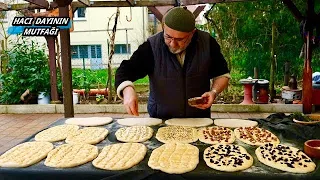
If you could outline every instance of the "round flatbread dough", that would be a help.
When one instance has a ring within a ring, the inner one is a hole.
[[[284,171],[295,173],[306,173],[314,171],[316,167],[316,165],[305,153],[300,150],[296,148],[284,145],[278,144],[278,145],[270,143],[267,143],[262,146],[258,147],[255,151],[257,157],[259,161],[268,166]]]
[[[170,125],[180,126],[195,127],[200,127],[207,126],[213,124],[213,120],[209,118],[173,118],[168,120],[167,121],[166,119],[165,124]]]
[[[236,138],[245,143],[251,145],[257,145],[259,146],[270,142],[275,144],[279,144],[280,142],[280,141],[277,136],[272,133],[269,131],[268,130],[257,127],[239,127],[241,128],[236,128],[234,131]]]
[[[161,119],[153,118],[125,118],[123,119],[118,119],[117,122],[122,125],[129,126],[153,126],[158,125],[162,123],[162,120]]]
[[[147,152],[147,148],[145,145],[138,143],[120,143],[116,144],[110,145],[104,147],[98,157],[92,162],[93,166],[94,166],[101,169],[110,170],[122,170],[129,169],[143,160]]]
[[[189,144],[183,143],[167,143],[169,144],[164,144],[157,148],[153,150],[151,154],[147,165],[153,169],[160,170],[167,173],[172,174],[180,174],[192,171],[196,168],[198,163],[199,163],[199,149],[195,146]]]
[[[70,124],[82,126],[100,126],[108,124],[112,122],[114,120],[110,117],[87,117],[85,118],[70,118],[65,121],[66,124]]]
[[[252,166],[253,162],[253,159],[251,155],[242,147],[238,145],[226,144],[217,144],[209,147],[205,149],[203,157],[207,165],[212,168],[220,171],[224,171],[231,172],[243,170],[248,168]]]
[[[87,144],[64,144],[60,146],[59,146],[53,150],[49,152],[49,153],[44,163],[45,165],[50,167],[65,168],[75,167],[86,163],[91,161],[97,157],[98,155],[98,148],[95,146]]]
[[[215,125],[218,126],[233,128],[242,127],[251,127],[256,126],[259,124],[255,121],[240,119],[215,119],[214,122]]]
[[[176,142],[181,143],[190,143],[194,142],[198,140],[198,136],[197,129],[189,127],[177,126],[170,126],[166,127],[163,127],[159,128],[156,135],[156,139],[163,143],[172,143]]]
[[[26,142],[16,146],[5,152],[5,153],[0,156],[0,167],[20,167],[20,168],[29,166],[35,164],[45,158],[50,151],[54,148],[53,144],[49,142]]]
[[[151,138],[153,134],[153,130],[151,127],[145,126],[132,126],[130,127],[126,127],[118,129],[115,134],[117,140],[124,142],[142,142],[146,141]]]
[[[231,129],[224,127],[215,126],[211,127],[208,127],[202,128],[198,130],[198,136],[200,141],[209,144],[217,144],[219,143],[224,144],[231,144],[235,141],[235,137],[234,133]]]
[[[66,141],[66,143],[73,144],[79,143],[92,144],[96,144],[100,142],[105,139],[108,133],[108,130],[104,128],[96,127],[85,127],[87,128],[80,129],[74,133],[67,136]]]
[[[42,131],[35,136],[35,140],[38,141],[54,142],[58,141],[65,140],[68,135],[71,134],[75,133],[79,128],[79,126],[75,125],[58,125]]]

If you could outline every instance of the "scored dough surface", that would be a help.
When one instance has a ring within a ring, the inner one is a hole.
[[[212,168],[221,171],[231,172],[243,170],[248,168],[252,166],[253,162],[253,159],[251,155],[242,147],[238,145],[228,144],[215,144],[205,149],[203,157],[207,165]]]
[[[108,124],[112,122],[114,120],[110,117],[86,117],[84,118],[70,118],[65,121],[66,124],[72,124],[82,126],[99,126]]]
[[[122,125],[129,126],[151,126],[158,125],[162,123],[162,120],[157,118],[126,118],[122,119],[118,119],[117,122]]]
[[[104,128],[98,127],[85,127],[87,128],[80,129],[75,132],[75,133],[68,135],[66,139],[66,143],[73,144],[77,143],[96,144],[100,142],[105,139],[108,133],[108,130]]]
[[[197,127],[207,126],[213,124],[213,120],[209,118],[173,118],[168,120],[167,121],[166,119],[165,124],[170,125],[180,126]]]
[[[49,142],[25,142],[14,147],[7,151],[3,154],[0,157],[0,167],[27,167],[31,165],[35,164],[45,158],[50,151],[54,148],[53,144]]]
[[[109,145],[104,147],[101,152],[95,160],[93,160],[92,165],[100,169],[111,170],[122,170],[129,169],[143,160],[147,152],[147,147],[144,145],[140,143],[117,143],[119,144],[115,144]]]
[[[133,126],[129,127],[124,127],[117,130],[115,134],[117,140],[124,142],[142,142],[146,141],[152,137],[153,133],[153,129],[147,126]]]
[[[196,168],[198,163],[199,163],[199,149],[195,146],[189,144],[183,143],[166,143],[168,144],[164,144],[157,148],[153,150],[151,154],[148,162],[148,166],[154,169],[160,170],[167,173],[172,174],[180,174],[192,171]]]
[[[275,135],[269,131],[265,129],[257,127],[239,127],[241,128],[236,128],[234,131],[236,138],[245,143],[251,145],[263,145],[263,144],[271,142],[272,143],[279,144],[280,142],[279,138]]]
[[[73,133],[77,131],[79,128],[79,126],[75,125],[58,125],[42,131],[37,134],[36,133],[35,140],[37,141],[41,141],[52,142],[64,140],[68,135]]]
[[[277,144],[268,143],[264,145],[259,147],[255,150],[256,155],[259,161],[268,166],[284,171],[295,173],[306,173],[314,171],[316,167],[316,165],[305,153],[298,149],[294,147],[278,144]]]
[[[242,127],[249,127],[256,126],[259,124],[255,121],[248,120],[242,119],[215,119],[214,122],[215,125],[218,126],[233,128]]]
[[[209,144],[216,144],[220,143],[225,144],[231,144],[235,141],[235,137],[234,132],[230,129],[225,127],[213,126],[211,127],[207,127],[199,129],[198,132],[199,140],[202,142]]]
[[[45,161],[45,165],[50,167],[65,168],[75,167],[86,163],[93,160],[94,159],[98,156],[98,148],[95,146],[87,144],[64,144],[62,145],[57,147],[51,151],[49,153]]]
[[[156,135],[156,139],[163,143],[170,143],[174,142],[185,143],[189,143],[196,142],[198,139],[198,134],[197,129],[189,127],[177,126],[170,126],[166,127],[163,127],[159,128]]]

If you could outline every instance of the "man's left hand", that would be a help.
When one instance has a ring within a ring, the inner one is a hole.
[[[210,108],[214,101],[216,97],[216,93],[212,91],[208,91],[210,92],[205,92],[201,97],[205,99],[204,103],[205,102],[206,103],[193,105],[191,106],[194,107],[201,109],[205,109]]]

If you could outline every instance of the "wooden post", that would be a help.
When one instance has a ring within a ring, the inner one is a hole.
[[[275,77],[274,79],[275,71],[275,63],[276,65],[275,60],[276,60],[275,49],[275,37],[276,25],[274,21],[272,24],[272,42],[271,55],[271,59],[270,76],[270,82],[269,86],[270,90],[270,99],[271,103],[273,101],[275,96],[274,81]]]
[[[50,73],[51,91],[51,103],[55,104],[60,103],[61,103],[58,98],[57,81],[56,61],[55,41],[55,37],[51,36],[46,36],[47,44],[49,51],[49,57]]]
[[[307,32],[305,44],[305,56],[303,74],[303,86],[302,97],[303,109],[303,113],[308,114],[310,114],[312,111],[312,70],[311,65],[312,53],[311,42],[310,40],[312,36],[312,32],[310,31],[311,32]]]
[[[254,69],[254,79],[258,79],[259,78],[258,74],[258,70],[255,66]]]
[[[289,72],[290,74],[289,70],[290,66],[289,62],[286,61],[284,67],[284,86],[288,86],[289,78]]]
[[[63,93],[64,101],[63,99],[64,105],[64,114],[65,118],[72,117],[74,117],[74,108],[73,104],[72,87],[72,74],[71,59],[70,38],[70,33],[69,29],[62,29],[64,30],[60,30],[61,53],[63,78]],[[59,7],[59,16],[62,17],[69,17],[69,10],[68,5],[63,7]]]

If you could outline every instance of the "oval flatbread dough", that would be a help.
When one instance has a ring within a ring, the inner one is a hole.
[[[151,138],[153,134],[153,130],[151,127],[145,126],[132,126],[130,127],[124,127],[117,130],[115,134],[117,140],[124,142],[142,142],[146,141]]]
[[[105,139],[108,133],[108,130],[104,128],[98,127],[85,127],[87,128],[80,129],[74,133],[67,136],[66,141],[66,143],[73,144],[79,143],[92,144],[96,144],[100,142]]]
[[[198,136],[197,129],[189,127],[177,126],[170,126],[166,127],[163,127],[159,128],[156,135],[156,139],[163,143],[175,143],[173,142],[182,143],[190,143],[194,142],[198,140]]]
[[[79,128],[79,126],[75,125],[58,125],[42,131],[35,136],[35,140],[38,141],[56,142],[57,141],[65,140],[68,135],[71,134],[75,133]]]
[[[218,126],[233,128],[242,127],[249,127],[256,126],[259,124],[255,121],[240,119],[215,119],[214,122],[215,125]]]
[[[104,147],[98,157],[92,162],[93,166],[94,166],[101,169],[110,170],[122,170],[129,169],[143,160],[145,156],[147,151],[147,147],[145,145],[138,143],[117,143],[119,144],[115,144],[109,145]]]
[[[198,163],[199,163],[199,149],[195,146],[189,144],[181,143],[167,143],[169,144],[164,144],[157,148],[153,150],[151,154],[147,165],[153,169],[160,170],[167,173],[172,174],[180,174],[192,171],[196,168]]]
[[[75,167],[86,163],[91,161],[97,157],[98,155],[98,148],[95,146],[87,144],[64,144],[60,146],[59,146],[53,150],[49,152],[49,153],[44,163],[45,165],[50,167],[65,168]]]
[[[22,144],[20,144],[12,148],[0,156],[0,167],[18,167],[22,168],[23,167],[27,167],[36,163],[40,161],[45,158],[50,151],[54,148],[53,144],[49,142],[26,142]]]
[[[86,117],[84,118],[70,118],[65,121],[66,124],[70,124],[82,126],[100,126],[108,124],[112,122],[114,120],[110,117]]]
[[[271,143],[278,144],[280,143],[280,141],[277,136],[272,133],[269,131],[268,130],[257,127],[239,127],[241,128],[236,128],[234,131],[236,138],[245,143],[251,145],[263,145],[263,144],[271,142]]]
[[[125,118],[123,119],[118,119],[117,122],[122,125],[129,126],[151,126],[158,125],[162,123],[162,120],[161,119],[153,118]]]
[[[226,144],[231,144],[235,141],[235,137],[234,133],[231,129],[224,127],[215,126],[211,127],[207,127],[199,129],[198,132],[199,140],[202,142],[209,144],[219,144],[217,143]]]
[[[231,172],[243,170],[248,168],[251,167],[253,163],[253,159],[251,155],[242,147],[238,145],[226,144],[217,144],[209,147],[204,150],[204,153],[203,157],[207,165],[212,168],[220,171],[224,171]]]
[[[293,147],[279,144],[278,145],[270,143],[268,143],[264,145],[259,147],[255,150],[256,155],[259,161],[268,166],[284,171],[295,173],[306,173],[314,171],[316,167],[316,165],[305,153],[298,149]]]
[[[213,124],[213,120],[209,118],[173,118],[168,120],[167,121],[166,119],[165,124],[170,125],[181,126],[196,127],[200,127],[207,126]]]

